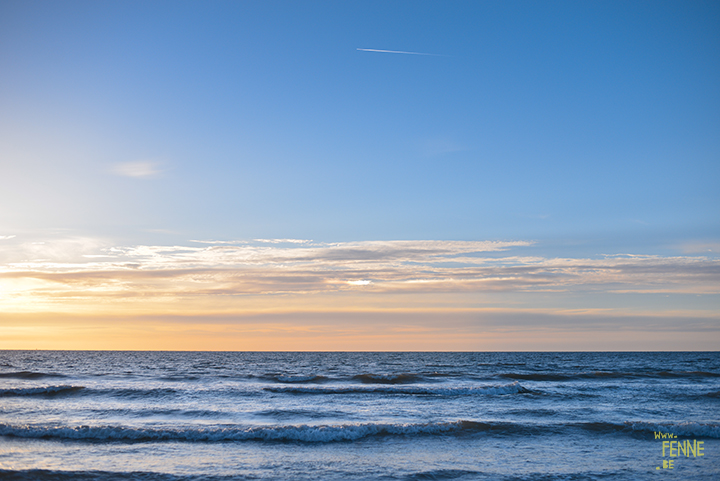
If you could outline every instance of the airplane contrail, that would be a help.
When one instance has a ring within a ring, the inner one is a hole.
[[[417,52],[399,51],[373,49],[357,48],[358,51],[376,52],[385,53],[403,54],[418,55],[435,56],[439,56],[438,54],[424,53]]]

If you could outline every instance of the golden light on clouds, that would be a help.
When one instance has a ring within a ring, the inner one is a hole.
[[[533,250],[531,242],[378,241],[329,244],[290,239],[231,242],[198,241],[186,246],[110,246],[87,238],[16,246],[7,251],[0,272],[0,304],[3,314],[5,348],[65,344],[96,348],[105,345],[128,349],[315,349],[329,349],[341,345],[348,349],[454,349],[526,348],[534,342],[536,347],[586,343],[579,337],[592,319],[605,319],[595,327],[595,340],[615,336],[612,325],[620,318],[640,320],[645,333],[656,318],[666,333],[673,322],[682,322],[685,330],[709,340],[718,334],[717,312],[701,303],[688,307],[688,297],[720,295],[720,261],[706,257],[608,256],[592,259],[554,258],[526,255]],[[683,300],[682,305],[668,305],[655,313],[655,303],[667,296]],[[543,319],[544,331],[533,331],[535,325],[517,319]],[[611,304],[603,300],[608,296],[630,300]],[[581,325],[567,324],[569,318],[582,319]],[[572,311],[574,304],[583,305],[583,310]]]

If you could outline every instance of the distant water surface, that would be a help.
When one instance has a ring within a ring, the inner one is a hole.
[[[117,479],[168,480],[294,479],[403,480],[451,479],[468,480],[581,480],[720,479],[720,352],[663,353],[297,353],[0,351],[0,477],[7,479]]]

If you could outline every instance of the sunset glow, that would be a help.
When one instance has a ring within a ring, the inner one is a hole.
[[[602,349],[609,345],[663,350],[688,342],[709,348],[718,340],[714,327],[715,311],[706,299],[719,295],[720,285],[713,273],[719,269],[718,261],[709,257],[605,256],[596,259],[550,258],[533,255],[533,242],[379,241],[329,244],[284,239],[226,243],[206,241],[180,246],[99,247],[88,239],[26,246],[15,243],[15,251],[27,257],[6,263],[0,274],[3,289],[2,320],[6,329],[0,348],[21,348],[34,341],[38,347],[187,350],[451,350]]]
[[[321,2],[58,2],[10,0],[0,4],[0,300],[0,349],[335,350],[703,350],[720,346],[720,125],[718,11],[712,4],[581,3],[496,5],[491,2],[328,4]]]

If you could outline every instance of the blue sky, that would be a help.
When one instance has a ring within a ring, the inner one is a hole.
[[[696,290],[682,295],[703,296],[704,316],[717,319],[719,294],[720,202],[720,6],[715,2],[393,2],[259,2],[5,1],[0,2],[0,244],[6,272],[15,272],[23,262],[47,260],[46,270],[71,261],[82,271],[87,261],[130,246],[200,246],[192,241],[251,242],[255,239],[300,239],[324,245],[387,241],[505,241],[518,266],[522,257],[607,260],[609,256],[657,256],[701,263],[713,276],[693,279]],[[578,294],[571,302],[555,293],[553,306],[627,305],[599,288],[592,298]],[[463,255],[505,256],[504,250],[462,250]],[[638,309],[656,305],[653,299],[630,302]],[[689,309],[693,302],[686,299],[667,307]],[[392,50],[433,55],[374,52],[360,49]],[[443,255],[460,255],[451,245]],[[57,246],[32,255],[41,246]],[[525,306],[543,302],[523,300]]]

